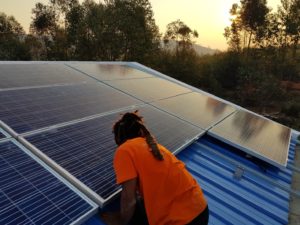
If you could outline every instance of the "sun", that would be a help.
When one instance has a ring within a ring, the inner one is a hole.
[[[219,7],[216,15],[219,25],[225,28],[226,27],[231,25],[231,20],[230,20],[232,17],[229,12],[232,5],[232,3],[224,1]]]

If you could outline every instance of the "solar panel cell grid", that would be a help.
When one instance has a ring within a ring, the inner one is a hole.
[[[6,137],[3,133],[2,134],[0,129],[0,139],[2,139]]]
[[[0,64],[0,89],[34,86],[47,85],[51,85],[67,83],[79,83],[90,79],[83,74],[66,66],[62,64]]]
[[[159,78],[146,78],[142,79],[121,80],[107,81],[104,82],[112,86],[141,100],[146,102],[150,102],[156,100],[162,99],[178,95],[185,93],[191,92],[191,90],[175,83]]]
[[[65,127],[60,128],[39,134],[27,137],[26,139],[49,157],[56,162],[74,176],[104,198],[118,189],[116,185],[111,186],[108,191],[102,187],[106,179],[114,181],[113,176],[112,163],[113,153],[116,148],[111,131],[112,123],[116,116],[106,116],[100,120],[94,120],[83,122]]]
[[[22,133],[68,121],[85,117],[113,110],[131,105],[140,103],[139,101],[109,87],[101,84],[81,84],[79,85],[73,85],[53,87],[38,88],[18,90],[2,91],[0,97],[0,119],[7,124],[18,133]]]
[[[48,131],[24,137],[28,141],[87,186],[99,195],[102,199],[106,199],[113,195],[116,191],[120,189],[116,184],[112,163],[114,154],[116,147],[112,131],[112,125],[119,117],[119,113],[113,114],[90,120]],[[149,106],[140,108],[141,116],[144,116],[148,127],[156,137],[160,143],[164,145],[172,151],[176,151],[185,144],[190,141],[198,135],[202,133],[202,130],[179,120]]]
[[[239,111],[232,115],[210,130],[209,133],[214,136],[230,144],[235,145],[250,155],[257,157],[276,166],[286,166],[288,154],[291,133],[291,129],[275,122],[266,119],[245,111]]]
[[[99,80],[108,80],[127,79],[144,78],[148,77],[152,77],[152,75],[144,72],[140,70],[124,65],[112,65],[108,64],[86,63],[68,63],[68,65],[93,77]]]
[[[9,224],[13,225],[18,224],[69,224],[86,215],[94,208],[88,203],[62,182],[28,155],[17,145],[10,141],[0,143],[0,224]]]
[[[221,120],[235,111],[235,108],[227,104],[209,96],[199,93],[194,92],[185,94],[162,100],[151,103],[151,104],[183,119],[204,129],[208,129],[215,124]]]

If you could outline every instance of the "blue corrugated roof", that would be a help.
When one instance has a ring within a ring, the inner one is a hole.
[[[288,224],[289,204],[290,195],[289,190],[291,188],[292,172],[290,169],[280,169],[265,164],[257,160],[249,159],[236,149],[205,135],[178,155],[179,159],[185,162],[187,168],[193,175],[200,184],[207,198],[210,209],[210,224]],[[293,140],[290,147],[288,164],[293,164],[295,144],[295,140]],[[234,178],[234,173],[239,166],[244,173],[240,179]]]
[[[99,217],[99,215],[94,215],[94,216],[84,223],[81,225],[106,225]]]
[[[296,137],[293,135],[289,150],[288,167],[284,169],[271,166],[259,160],[247,157],[243,152],[206,135],[205,135],[179,153],[177,157],[185,163],[187,168],[201,185],[209,204],[210,212],[210,217],[209,224],[263,224],[265,225],[288,224],[289,206],[292,177],[292,170],[288,168],[294,164]],[[84,225],[98,225],[105,224],[96,216]],[[234,174],[238,167],[243,172],[241,177],[235,177]]]

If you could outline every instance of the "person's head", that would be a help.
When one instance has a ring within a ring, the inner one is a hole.
[[[163,156],[158,148],[157,144],[155,140],[146,127],[143,122],[143,118],[142,117],[138,115],[138,111],[134,111],[136,112],[128,112],[123,115],[114,125],[113,128],[113,132],[115,137],[115,141],[117,145],[120,145],[127,141],[127,140],[139,137],[143,137],[145,138],[148,145],[149,146],[154,157],[159,160],[163,160]]]

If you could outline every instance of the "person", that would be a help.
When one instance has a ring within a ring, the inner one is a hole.
[[[143,204],[146,210],[147,220],[150,225],[173,225],[194,224],[200,225],[208,223],[209,213],[207,202],[199,185],[185,167],[184,163],[179,160],[168,150],[163,146],[158,144],[145,125],[141,116],[136,111],[126,113],[113,125],[113,132],[115,137],[115,141],[118,146],[114,156],[114,167],[117,183],[122,186],[120,205],[120,224],[133,224],[131,220],[136,211],[137,205]]]

